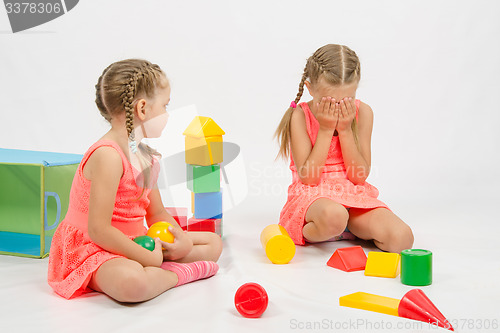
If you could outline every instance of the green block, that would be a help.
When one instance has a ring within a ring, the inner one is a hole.
[[[220,192],[220,166],[216,164],[215,165],[203,166],[187,164],[187,187],[192,193],[197,193]]]
[[[406,249],[401,252],[401,282],[406,285],[415,286],[426,286],[432,284],[432,252],[424,249]]]
[[[64,218],[68,209],[70,188],[74,175],[82,156],[80,155],[7,149],[0,148],[0,254],[5,254],[38,258],[42,258],[48,255],[52,238],[58,225]]]

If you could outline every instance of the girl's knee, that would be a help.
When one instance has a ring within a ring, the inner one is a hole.
[[[330,205],[323,207],[319,221],[322,229],[327,233],[333,237],[342,233],[346,228],[349,217],[347,209],[340,205]]]
[[[404,225],[398,228],[393,230],[389,233],[388,242],[390,245],[390,252],[399,253],[403,250],[412,248],[414,240],[413,233],[411,229],[408,225],[404,224]]]
[[[116,283],[116,288],[115,295],[112,295],[113,298],[120,302],[140,302],[145,300],[148,292],[149,286],[144,272],[140,272],[130,271],[125,274],[119,278]]]
[[[210,247],[210,251],[208,260],[216,262],[219,258],[222,252],[223,247],[223,243],[221,238],[218,234],[214,233],[210,233],[208,241],[208,243]]]
[[[406,225],[402,228],[401,235],[401,242],[402,250],[407,249],[409,249],[413,247],[414,240],[414,236],[412,231],[410,227],[409,226],[405,224]]]

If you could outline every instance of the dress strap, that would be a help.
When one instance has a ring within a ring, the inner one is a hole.
[[[299,104],[303,111],[305,116],[307,132],[311,141],[312,144],[314,145],[316,138],[317,132],[319,128],[319,124],[317,120],[310,109],[308,104],[307,102],[303,102]]]
[[[101,147],[105,146],[114,148],[120,155],[122,160],[123,173],[125,174],[126,170],[128,169],[128,165],[129,163],[127,158],[123,152],[120,146],[115,142],[111,140],[100,140],[96,142],[87,150],[87,151],[84,155],[80,164],[80,168],[82,172],[85,165],[88,160],[95,150],[96,150]]]

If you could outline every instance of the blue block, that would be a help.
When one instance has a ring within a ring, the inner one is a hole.
[[[200,219],[217,219],[222,218],[222,191],[217,192],[203,193],[194,193],[194,214],[195,218]]]

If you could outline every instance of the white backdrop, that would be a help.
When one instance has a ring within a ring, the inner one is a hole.
[[[134,331],[163,327],[184,332],[258,331],[289,332],[295,322],[318,322],[326,318],[342,324],[365,320],[370,323],[408,324],[403,331],[416,331],[410,320],[338,306],[338,297],[358,291],[399,298],[410,288],[397,279],[367,278],[362,272],[344,273],[324,265],[337,246],[362,245],[366,252],[375,249],[372,243],[356,241],[328,242],[313,246],[298,247],[293,261],[287,265],[272,265],[266,258],[259,241],[260,232],[266,225],[277,222],[291,177],[286,162],[274,161],[279,146],[271,139],[284,111],[296,94],[305,61],[319,47],[328,43],[346,44],[356,51],[362,64],[362,78],[357,97],[373,107],[375,118],[372,146],[372,173],[368,180],[379,188],[381,198],[414,229],[415,247],[433,250],[433,284],[424,290],[459,331],[483,332],[498,327],[499,272],[498,180],[500,107],[496,99],[500,91],[500,1],[333,1],[226,1],[81,0],[74,9],[57,19],[24,32],[12,34],[5,10],[0,6],[0,147],[82,153],[109,128],[95,107],[95,84],[103,69],[114,61],[139,56],[160,65],[170,78],[172,88],[171,113],[163,138],[150,142],[168,158],[183,151],[182,132],[195,114],[210,116],[227,132],[223,140],[240,145],[240,155],[226,167],[229,183],[224,185],[224,248],[216,277],[171,290],[149,302],[126,307],[96,293],[68,302],[55,295],[46,282],[47,261],[0,255],[0,299],[10,301],[0,303],[0,331],[58,332],[72,328],[75,332]],[[234,291],[244,282],[262,283],[269,295],[269,307],[259,320],[245,320],[234,310]],[[189,193],[184,184],[168,178],[161,185],[165,204],[189,205]],[[165,166],[163,175],[185,173],[182,163]],[[334,331],[359,332],[358,328]],[[431,327],[418,332],[436,332]]]
[[[497,178],[500,110],[498,103],[500,68],[500,1],[234,1],[80,1],[80,3],[64,16],[24,32],[11,33],[6,12],[0,8],[0,47],[1,147],[81,153],[107,130],[108,126],[99,114],[94,103],[94,86],[103,69],[112,62],[126,58],[139,57],[159,64],[169,76],[172,86],[171,118],[164,138],[157,143],[167,155],[182,148],[182,128],[173,126],[187,108],[198,114],[212,117],[226,132],[224,139],[241,146],[241,153],[230,170],[231,189],[242,209],[261,209],[268,212],[269,223],[274,223],[284,202],[290,177],[286,162],[274,161],[278,145],[271,139],[284,111],[295,96],[306,58],[322,45],[329,43],[346,44],[356,51],[362,63],[362,78],[357,97],[371,105],[376,115],[372,144],[373,170],[368,181],[378,187],[384,200],[396,211],[405,207],[415,212],[438,208],[444,203],[479,208],[499,201]],[[177,204],[174,199],[166,197],[164,202]]]

